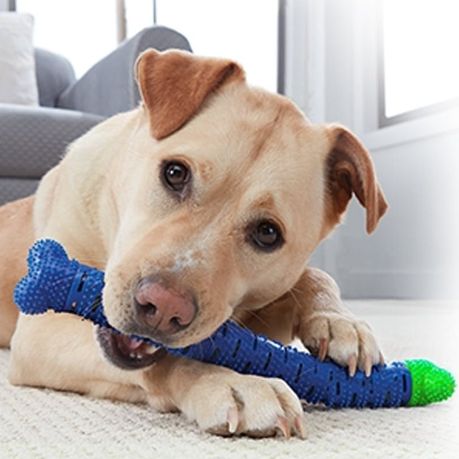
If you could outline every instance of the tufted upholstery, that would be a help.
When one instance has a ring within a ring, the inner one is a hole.
[[[107,117],[133,108],[139,103],[139,95],[133,73],[134,63],[139,53],[151,46],[160,50],[171,48],[191,50],[189,43],[181,34],[164,27],[153,27],[145,29],[129,40],[89,70],[81,79],[77,81],[70,63],[65,58],[44,50],[35,50],[37,80],[41,108],[4,104],[0,104],[0,204],[32,194],[35,190],[41,177],[61,159],[70,143]]]

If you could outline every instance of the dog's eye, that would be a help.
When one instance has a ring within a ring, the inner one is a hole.
[[[267,252],[272,251],[280,247],[284,242],[281,230],[277,224],[270,220],[261,220],[254,223],[249,226],[248,234],[249,242],[256,248]]]
[[[163,182],[170,190],[178,192],[182,192],[186,186],[190,182],[191,174],[189,168],[184,164],[180,162],[176,161],[167,162],[163,165],[162,172],[162,176]]]

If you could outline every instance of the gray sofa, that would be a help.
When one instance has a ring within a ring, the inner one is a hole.
[[[162,50],[173,48],[191,50],[189,43],[181,34],[164,27],[151,27],[140,32],[94,66],[81,79],[76,80],[72,66],[65,58],[44,50],[36,49],[35,54],[40,107],[28,107],[0,103],[0,204],[33,194],[41,177],[61,159],[70,143],[107,117],[133,108],[139,103],[139,93],[134,78],[134,64],[139,53],[150,47]]]

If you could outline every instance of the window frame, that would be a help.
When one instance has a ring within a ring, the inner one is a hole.
[[[286,94],[295,101],[310,120],[317,123],[336,121],[346,125],[356,133],[370,150],[375,151],[403,143],[416,141],[439,135],[446,135],[459,130],[459,105],[449,106],[442,106],[442,110],[436,110],[414,118],[401,117],[395,122],[384,126],[379,123],[380,104],[378,88],[378,19],[377,11],[379,0],[327,0],[327,2],[287,0],[286,47],[286,65],[285,70]]]
[[[385,81],[384,41],[383,0],[378,0],[376,5],[377,43],[377,60],[378,98],[378,126],[381,128],[402,123],[408,121],[429,116],[459,107],[459,97],[452,97],[446,100],[403,112],[399,114],[387,117],[386,112]]]
[[[280,94],[285,95],[285,88],[286,50],[286,46],[287,8],[287,0],[278,0],[278,13],[277,36],[277,92]]]

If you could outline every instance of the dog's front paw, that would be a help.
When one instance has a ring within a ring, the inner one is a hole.
[[[373,366],[384,362],[382,354],[371,330],[367,323],[350,316],[332,312],[320,312],[312,315],[302,321],[299,328],[299,336],[305,346],[314,354],[318,355],[321,360],[328,356],[342,366],[347,366],[351,377],[355,374],[357,367],[369,376]]]
[[[182,412],[191,420],[196,421],[200,428],[214,434],[226,436],[235,435],[247,435],[253,437],[269,437],[280,433],[288,438],[292,434],[305,438],[306,431],[303,411],[299,399],[284,381],[274,378],[265,378],[248,375],[242,375],[228,370],[222,369],[202,376],[197,383],[192,386],[181,408]]]

